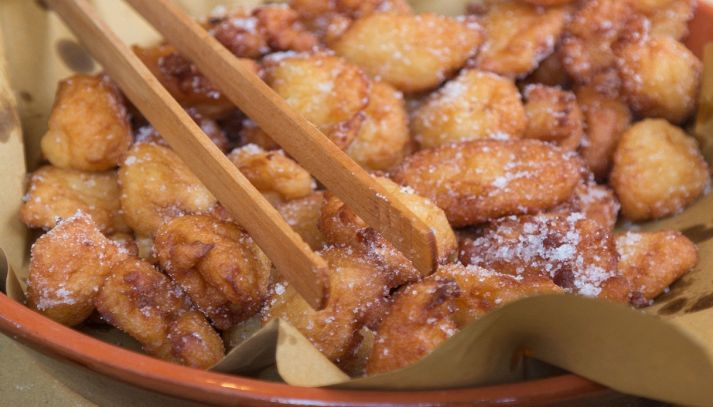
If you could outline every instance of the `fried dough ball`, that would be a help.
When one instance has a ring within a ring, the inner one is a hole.
[[[554,6],[568,4],[572,3],[576,0],[523,0],[526,2],[534,5],[541,6]]]
[[[203,315],[194,309],[186,295],[165,276],[149,264],[138,259],[128,258],[113,267],[96,298],[96,307],[104,320],[135,338],[146,352],[161,359],[197,368],[208,368],[219,361],[224,356],[224,346],[220,337],[210,325]]]
[[[283,5],[265,5],[254,9],[251,13],[239,12],[216,21],[211,21],[208,31],[212,35],[236,56],[246,58],[259,58],[270,52],[291,50],[298,51],[308,51],[317,46],[318,40],[316,36],[306,30],[302,23],[298,21],[298,15],[296,11]]]
[[[604,185],[599,185],[595,182],[590,181],[588,182],[583,182],[577,186],[570,200],[552,210],[551,213],[556,213],[579,212],[584,214],[586,218],[596,222],[602,227],[607,230],[612,230],[615,226],[620,208],[620,205],[612,189]]]
[[[677,40],[681,40],[687,36],[688,32],[688,23],[693,17],[695,12],[696,4],[696,0],[630,0],[634,9],[646,16],[651,23],[651,27],[652,35],[661,36],[669,36]]]
[[[337,248],[333,247],[318,253],[327,261],[329,268],[329,298],[324,309],[315,312],[291,286],[286,283],[277,283],[274,288],[274,295],[264,316],[265,322],[275,318],[282,318],[298,329],[305,336],[330,360],[338,363],[352,351],[357,344],[357,332],[365,325],[372,323],[382,312],[388,290],[383,272],[373,264],[349,248]]]
[[[317,127],[340,148],[344,149],[352,142],[358,131],[363,120],[362,112],[367,106],[370,83],[360,68],[348,63],[344,59],[324,53],[313,53],[291,54],[284,53],[270,55],[264,60],[265,68],[265,82],[286,100],[288,105]],[[257,137],[270,137],[266,135],[248,135],[250,139]],[[251,130],[265,133],[257,127]]]
[[[115,167],[124,156],[132,141],[130,123],[121,93],[108,77],[100,75],[92,76],[78,74],[60,82],[57,90],[56,97],[49,120],[47,133],[42,137],[41,148],[44,155],[55,167],[70,168],[87,171],[104,171]]]
[[[401,15],[394,13],[375,13],[355,21],[345,33],[330,45],[337,53],[351,62],[363,67],[371,76],[378,77],[404,92],[416,92],[429,90],[437,86],[458,69],[462,67],[483,41],[483,34],[478,24],[471,20],[460,21],[455,19],[432,14],[410,15]]]
[[[412,115],[411,128],[415,139],[422,148],[435,147],[452,142],[479,139],[497,139],[521,137],[527,125],[527,120],[519,91],[512,80],[490,73],[473,70],[466,70],[429,97]]]
[[[215,120],[205,117],[194,108],[189,108],[185,110],[191,118],[198,124],[201,129],[209,138],[221,151],[225,152],[229,149],[230,142],[225,133],[219,126]],[[134,141],[137,143],[150,143],[159,144],[165,146],[169,146],[166,141],[153,126],[146,122],[142,122],[136,126],[134,134]]]
[[[581,213],[574,212],[567,214],[547,214],[505,217],[492,222],[474,238],[467,238],[461,242],[460,259],[463,264],[477,266],[502,273],[520,277],[526,280],[549,278],[557,285],[571,292],[586,296],[607,298],[615,301],[627,302],[629,293],[628,286],[617,270],[617,255],[614,240],[608,229],[601,227],[597,222],[588,219]]]
[[[137,234],[152,237],[160,225],[175,217],[186,214],[210,212],[215,206],[217,201],[173,151],[165,147],[148,143],[138,143],[133,146],[119,171],[119,182],[121,189],[121,205],[126,222]]]
[[[296,162],[285,155],[282,150],[266,151],[254,144],[249,144],[234,150],[230,153],[229,158],[246,178],[260,191],[264,194],[275,194],[282,200],[288,200],[302,198],[310,194],[316,188],[316,183],[309,173]]]
[[[578,103],[583,113],[586,129],[586,136],[582,142],[579,152],[589,168],[598,180],[604,180],[608,178],[614,152],[623,132],[628,128],[632,120],[631,113],[627,105],[614,95],[600,92],[593,86],[585,86],[577,89],[576,94]]]
[[[525,3],[520,0],[496,1],[486,1],[486,11],[479,20],[485,30],[486,39],[475,59],[475,65],[478,69],[492,72],[509,77],[522,77],[534,70],[542,60],[552,53],[569,17],[570,11],[569,7],[554,6],[550,7],[541,7]]]
[[[523,92],[526,102],[524,106],[527,119],[527,126],[523,137],[553,142],[566,150],[575,150],[579,145],[584,133],[583,115],[579,107],[574,93],[557,87],[549,87],[541,85],[528,85]]]
[[[629,1],[615,0],[589,0],[575,14],[565,29],[560,47],[560,55],[563,66],[576,82],[583,84],[597,82],[611,86],[608,82],[615,76],[616,65],[616,57],[612,52],[612,47],[626,26],[629,19],[634,13]]]
[[[454,299],[460,295],[458,286],[452,280],[431,276],[417,283],[405,287],[397,293],[388,313],[378,327],[377,336],[366,366],[367,375],[390,371],[410,365],[426,356],[441,343],[457,332],[457,326],[452,316],[455,311]]]
[[[560,60],[559,51],[555,50],[553,53],[542,61],[532,74],[527,77],[525,82],[532,84],[540,84],[548,86],[558,86],[562,88],[568,88],[571,84],[571,78],[564,68]]]
[[[79,324],[91,315],[94,310],[94,300],[105,277],[109,274],[114,263],[126,256],[120,248],[102,234],[89,216],[81,212],[61,222],[53,229],[39,238],[32,246],[27,296],[28,306],[48,317],[64,325],[73,326]]]
[[[439,277],[455,281],[461,294],[455,299],[455,311],[453,318],[459,328],[499,307],[522,298],[536,295],[558,293],[565,292],[548,278],[518,278],[512,275],[495,272],[473,265],[450,264],[440,268],[437,273]]]
[[[421,276],[411,262],[380,234],[370,227],[337,197],[329,194],[326,198],[322,209],[319,226],[327,241],[341,245],[346,245],[367,256],[372,258],[384,266],[388,272],[391,279],[390,283],[391,287],[397,287],[407,282],[416,280]],[[385,189],[414,213],[418,218],[431,227],[435,237],[438,262],[443,263],[448,262],[453,256],[457,247],[457,239],[442,210],[428,200],[416,194],[409,188],[402,188],[387,178],[377,177],[376,179]]]
[[[671,284],[693,268],[698,263],[698,250],[695,244],[679,232],[675,231],[658,231],[660,232],[643,233],[627,232],[616,235],[616,247],[620,257],[618,265],[619,270],[629,281],[634,293],[633,297],[644,301],[641,305],[650,305],[651,301],[659,295]]]
[[[370,170],[387,170],[397,164],[404,158],[410,139],[408,123],[408,117],[402,93],[382,81],[374,81],[369,94],[369,103],[364,112],[364,120],[355,138],[346,151],[349,156],[362,166]]]
[[[624,133],[615,153],[611,179],[611,184],[622,204],[622,214],[629,219],[639,221],[660,218],[677,213],[700,196],[710,184],[710,174],[708,166],[698,149],[697,142],[682,130],[661,119],[647,119],[636,124]]]
[[[119,195],[120,195],[116,172],[94,173],[48,166],[44,166],[32,173],[29,182],[29,187],[20,210],[20,216],[23,222],[30,227],[37,228],[52,229],[57,223],[58,219],[68,218],[78,211],[88,214],[103,233],[130,232],[120,211]]]
[[[302,198],[295,199],[285,202],[280,202],[275,207],[285,220],[302,238],[313,250],[318,250],[327,242],[319,229],[318,225],[321,214],[324,197],[324,192],[320,191],[315,191]]]
[[[681,43],[668,36],[654,37],[644,33],[640,35],[628,35],[618,42],[614,50],[616,55],[624,95],[633,111],[642,116],[663,118],[675,124],[683,123],[695,110],[701,80],[702,62]]]
[[[236,225],[232,223],[220,221],[211,216],[203,215],[189,215],[176,218],[160,227],[155,238],[155,249],[161,267],[186,293],[199,310],[205,314],[218,329],[225,330],[251,317],[258,311],[267,297],[272,265],[270,261],[248,234]]]
[[[580,180],[581,163],[574,154],[567,153],[558,147],[535,140],[498,141],[494,140],[477,140],[458,144],[445,145],[434,149],[423,150],[407,158],[393,174],[393,179],[400,184],[410,186],[419,194],[428,198],[443,210],[454,227],[468,226],[511,214],[526,214],[548,209],[569,199]]]

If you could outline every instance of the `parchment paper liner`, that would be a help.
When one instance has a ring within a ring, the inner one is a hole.
[[[529,298],[506,306],[469,325],[420,362],[399,371],[352,380],[330,362],[295,329],[283,321],[273,321],[231,352],[214,369],[243,374],[254,373],[274,364],[283,380],[293,385],[369,389],[427,389],[482,385],[516,380],[522,377],[522,355],[526,354],[586,377],[623,392],[682,404],[707,405],[713,398],[713,226],[713,195],[708,195],[678,216],[641,226],[643,230],[670,228],[681,230],[699,245],[701,258],[698,267],[678,282],[653,306],[641,311],[618,305],[575,296],[548,296]],[[4,65],[0,70],[0,220],[0,239],[0,275],[7,273],[6,292],[12,298],[22,302],[26,270],[28,235],[17,219],[17,211],[24,191],[25,155],[31,169],[39,163],[38,140],[44,132],[57,81],[75,71],[94,71],[98,69],[72,42],[72,37],[55,17],[47,13],[35,2],[4,0],[0,5],[0,23],[10,64],[9,71],[15,93],[19,95],[19,113],[25,133],[23,140],[17,121],[14,98],[8,87]],[[157,39],[156,34],[121,2],[96,2],[104,17],[127,42],[149,44]],[[706,49],[706,70],[701,97],[702,102],[695,130],[707,160],[713,163],[713,46]],[[206,16],[220,0],[183,1],[196,16]],[[125,337],[111,335],[104,340],[124,343]]]

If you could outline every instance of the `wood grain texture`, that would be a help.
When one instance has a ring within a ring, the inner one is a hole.
[[[56,11],[94,57],[117,83],[131,101],[168,142],[172,148],[191,170],[241,225],[245,228],[271,260],[279,271],[314,308],[321,309],[326,302],[327,294],[326,262],[312,251],[222,152],[218,149],[125,44],[117,37],[85,0],[52,0],[48,3]]]

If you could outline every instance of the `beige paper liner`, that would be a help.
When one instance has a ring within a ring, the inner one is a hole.
[[[678,216],[642,226],[644,230],[670,228],[681,230],[699,245],[701,257],[698,267],[679,281],[653,306],[641,311],[615,304],[574,296],[547,296],[530,298],[505,306],[470,325],[444,343],[430,355],[412,366],[394,372],[363,378],[351,379],[330,362],[295,329],[283,321],[273,321],[227,355],[214,369],[231,373],[253,374],[275,364],[282,379],[293,385],[365,389],[437,389],[508,382],[522,378],[522,363],[515,363],[523,352],[626,393],[691,405],[707,405],[713,398],[713,234],[713,195],[707,195]],[[17,214],[24,187],[25,157],[30,168],[36,168],[40,158],[38,140],[44,132],[57,81],[75,71],[92,72],[99,69],[83,52],[57,18],[40,7],[38,2],[23,0],[3,0],[0,4],[0,28],[9,62],[7,69],[0,64],[0,239],[0,277],[7,272],[6,291],[11,298],[22,301],[27,269],[28,234],[19,222]],[[96,1],[99,12],[127,43],[149,44],[157,39],[156,34],[121,2]],[[707,160],[713,164],[713,46],[706,49],[706,70],[701,97],[701,105],[695,131]],[[195,16],[206,16],[218,3],[255,3],[259,1],[182,0]],[[436,2],[416,0],[417,7],[458,12],[467,1]],[[130,348],[136,345],[118,333],[100,335],[89,328],[81,328],[84,332]],[[25,138],[16,125],[15,98]],[[8,91],[7,72],[16,96]]]

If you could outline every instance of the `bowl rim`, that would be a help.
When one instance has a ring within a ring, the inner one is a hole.
[[[167,362],[106,343],[53,321],[0,293],[0,331],[12,338],[44,354],[66,361],[74,362],[91,370],[125,383],[169,396],[218,405],[256,404],[327,405],[331,406],[392,405],[449,405],[468,404],[529,405],[587,397],[605,396],[615,391],[574,374],[565,374],[549,378],[505,384],[440,390],[400,391],[349,390],[301,387],[186,367]],[[713,20],[713,6],[703,0],[698,2],[696,14],[689,26],[690,34],[685,43],[701,58],[704,44],[713,38],[710,24]]]

